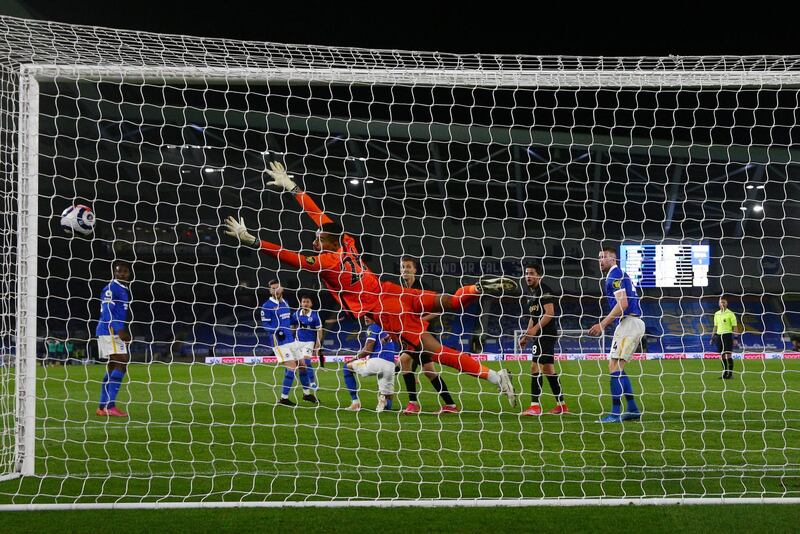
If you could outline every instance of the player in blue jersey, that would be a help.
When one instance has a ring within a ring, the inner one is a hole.
[[[365,316],[364,321],[367,326],[366,340],[362,349],[358,354],[355,359],[345,364],[343,371],[345,383],[352,400],[351,404],[346,410],[353,411],[358,411],[362,408],[358,395],[358,384],[355,377],[356,374],[362,377],[377,376],[378,386],[378,403],[375,411],[381,412],[386,409],[391,410],[394,396],[395,356],[397,351],[394,343],[389,335],[376,323],[369,316]]]
[[[638,295],[629,277],[617,264],[616,249],[609,247],[604,247],[598,257],[600,270],[607,276],[604,285],[604,294],[608,301],[611,311],[601,321],[590,328],[589,334],[598,336],[619,317],[619,321],[615,329],[609,358],[610,388],[612,400],[612,412],[602,418],[598,422],[609,423],[640,419],[641,415],[635,400],[632,383],[624,370],[625,365],[631,358],[645,332],[645,325],[641,318],[641,311]],[[627,404],[627,409],[623,414],[621,401],[624,394]]]
[[[300,308],[292,315],[292,323],[295,328],[295,336],[297,347],[303,358],[305,366],[299,368],[299,373],[307,373],[310,386],[308,390],[304,390],[304,394],[313,395],[317,389],[316,378],[311,355],[319,357],[323,333],[321,320],[318,312],[312,309],[313,301],[310,295],[304,294],[299,297]]]
[[[268,283],[271,296],[261,307],[261,313],[262,325],[267,331],[273,351],[279,362],[286,366],[279,405],[296,406],[296,403],[289,399],[289,393],[294,382],[296,369],[305,367],[305,359],[296,342],[292,325],[292,311],[283,297],[283,288],[278,280],[272,280]],[[317,399],[310,391],[309,378],[307,372],[300,372],[300,380],[304,390],[310,392],[303,395],[303,400],[316,404],[318,403]]]
[[[128,286],[131,273],[129,263],[117,260],[113,265],[113,279],[101,291],[100,315],[96,331],[98,342],[99,359],[108,361],[107,370],[102,381],[99,406],[96,412],[97,416],[126,417],[129,415],[116,407],[116,400],[125,375],[129,358],[127,344],[132,340],[128,328],[130,296]]]

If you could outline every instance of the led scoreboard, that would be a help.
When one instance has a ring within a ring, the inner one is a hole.
[[[709,244],[623,244],[620,248],[620,266],[628,275],[636,287],[703,287],[708,286],[708,276],[710,261],[710,255]]]

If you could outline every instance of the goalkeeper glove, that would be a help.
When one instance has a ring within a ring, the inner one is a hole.
[[[280,187],[289,192],[294,192],[299,189],[296,183],[292,179],[294,176],[287,173],[283,164],[276,162],[270,162],[270,166],[271,170],[265,170],[274,180],[265,185]]]
[[[243,218],[238,221],[229,215],[225,222],[225,233],[230,236],[237,238],[241,243],[250,246],[254,246],[257,242],[256,237],[249,233],[246,228]]]

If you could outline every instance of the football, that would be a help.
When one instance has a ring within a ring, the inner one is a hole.
[[[71,235],[78,234],[85,235],[89,235],[93,232],[95,221],[95,217],[93,212],[89,206],[79,204],[67,208],[61,213],[60,225],[65,232]]]

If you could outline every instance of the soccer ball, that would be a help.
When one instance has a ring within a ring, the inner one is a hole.
[[[90,207],[83,205],[77,205],[66,208],[61,215],[60,225],[65,232],[71,235],[77,234],[90,235],[93,231],[95,221],[95,217]]]

